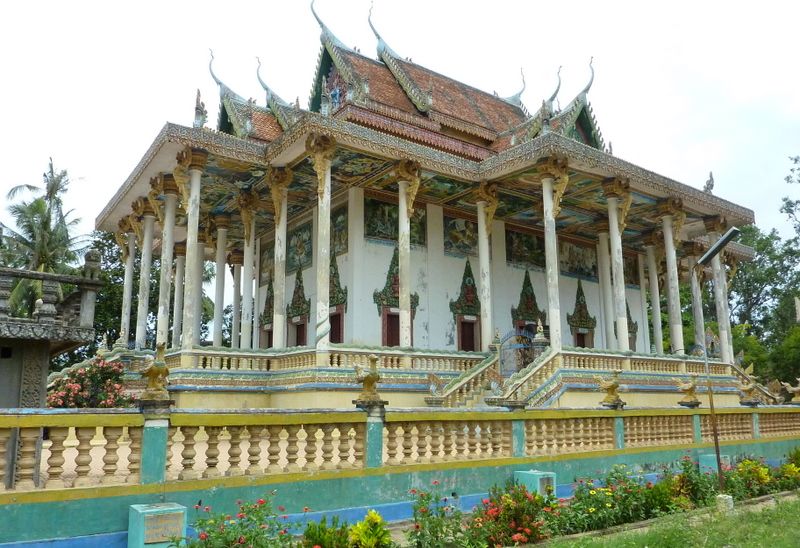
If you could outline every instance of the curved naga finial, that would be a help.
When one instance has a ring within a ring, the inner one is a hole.
[[[560,90],[561,82],[560,71],[561,73],[562,66],[559,66],[559,68],[557,72],[557,80],[558,78],[557,86],[555,90],[552,94],[547,101],[547,103],[552,104],[555,100]]]
[[[213,68],[213,64],[215,57],[212,49],[209,49],[210,55],[209,66],[209,70],[212,77],[216,83],[220,86],[224,86],[224,85],[215,74]]]
[[[384,52],[388,53],[395,58],[400,58],[385,41],[379,33],[373,24],[371,20],[372,11],[374,6],[374,2],[371,2],[369,12],[368,19],[368,23],[370,27],[378,41],[378,52],[379,56]]]
[[[313,15],[317,21],[322,31],[324,37],[337,47],[348,50],[352,49],[342,43],[330,30],[321,19],[315,10],[314,6],[315,0],[312,0],[310,6]]]
[[[520,70],[522,81],[522,87],[519,92],[511,96],[503,99],[508,102],[509,102],[518,106],[522,106],[521,97],[526,88],[526,82],[523,68],[521,66]]]
[[[591,87],[593,83],[595,72],[594,74],[593,61],[593,57],[591,57],[590,60],[589,66],[591,73],[590,79],[586,86],[582,91],[581,94],[585,95],[586,94],[587,94]]]

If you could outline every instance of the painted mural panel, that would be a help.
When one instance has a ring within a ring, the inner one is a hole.
[[[266,285],[273,275],[274,269],[274,241],[266,245],[262,242],[260,259],[259,278],[259,285]]]
[[[598,275],[597,255],[595,247],[580,245],[566,241],[561,241],[559,244],[559,253],[560,271],[564,274],[590,280],[598,280]]]
[[[346,204],[332,211],[331,216],[331,230],[330,234],[331,238],[330,248],[333,256],[337,256],[348,252],[348,210]]]
[[[477,223],[464,219],[444,216],[443,220],[444,238],[444,252],[449,255],[464,256],[478,256],[478,228]]]
[[[507,228],[505,233],[506,245],[506,262],[516,265],[540,270],[545,268],[545,260],[544,243],[542,237],[531,233],[514,231]]]
[[[365,198],[364,209],[365,237],[372,239],[396,242],[398,237],[398,205],[371,198]],[[421,205],[414,209],[410,222],[410,241],[412,245],[424,246],[426,242],[426,209]]]
[[[287,274],[296,272],[298,268],[303,269],[310,267],[312,263],[313,250],[312,239],[312,222],[309,221],[290,230],[287,235],[287,251],[286,264]]]
[[[638,262],[636,256],[623,256],[623,264],[625,284],[626,286],[639,287]]]

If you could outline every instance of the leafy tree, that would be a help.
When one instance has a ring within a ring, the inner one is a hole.
[[[789,197],[784,197],[781,212],[786,213],[792,223],[797,234],[800,236],[800,199],[792,199]],[[790,184],[800,184],[800,156],[789,157],[793,164],[789,174],[784,180]]]
[[[786,336],[775,348],[770,355],[773,375],[780,379],[794,383],[795,379],[800,376],[800,326],[796,325],[788,332]]]

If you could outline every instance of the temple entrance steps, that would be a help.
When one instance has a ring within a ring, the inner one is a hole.
[[[695,357],[679,356],[643,355],[577,348],[565,348],[557,353],[548,348],[529,365],[506,378],[501,377],[497,358],[488,358],[449,383],[440,394],[425,398],[428,405],[450,407],[500,406],[511,408],[532,408],[568,406],[582,407],[599,405],[599,397],[586,397],[587,393],[602,392],[600,386],[616,376],[620,378],[621,392],[631,394],[632,405],[667,406],[676,405],[681,395],[676,384],[697,383],[698,378],[704,378],[706,369],[704,361]],[[715,391],[724,394],[726,404],[738,405],[738,394],[749,386],[763,403],[776,404],[777,398],[766,388],[753,382],[741,368],[715,360],[707,365]],[[705,390],[704,383],[698,383],[697,391]]]

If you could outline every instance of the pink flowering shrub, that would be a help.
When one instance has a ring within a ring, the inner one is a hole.
[[[101,359],[97,360],[85,366],[68,371],[65,375],[53,382],[48,389],[47,406],[53,408],[109,408],[130,407],[133,403],[133,398],[124,392],[122,380],[123,372],[123,364],[119,362],[108,362]]]

